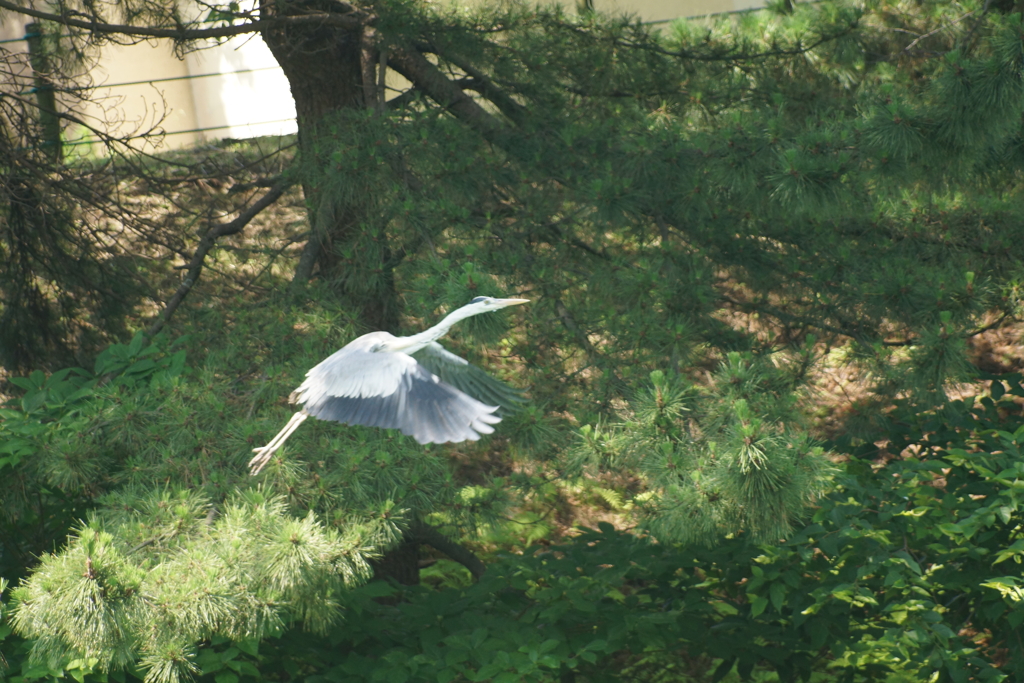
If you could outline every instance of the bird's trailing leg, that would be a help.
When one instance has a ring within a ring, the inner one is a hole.
[[[253,457],[249,464],[251,476],[258,474],[267,463],[275,452],[281,447],[288,438],[302,423],[309,415],[305,410],[303,410],[295,413],[282,430],[265,446],[253,450],[257,455]]]

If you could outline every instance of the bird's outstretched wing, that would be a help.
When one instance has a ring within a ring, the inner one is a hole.
[[[303,404],[305,412],[319,419],[351,424],[401,430],[422,444],[478,440],[481,435],[493,432],[493,426],[501,420],[495,413],[497,406],[485,404],[444,383],[440,378],[406,354],[343,348],[310,370],[306,379],[292,395],[291,402]]]
[[[441,381],[454,387],[481,402],[499,407],[497,414],[502,417],[516,411],[526,401],[521,392],[496,379],[459,356],[448,351],[435,341],[412,355],[422,366],[438,377]]]

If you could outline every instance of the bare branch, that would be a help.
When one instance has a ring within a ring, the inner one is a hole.
[[[905,52],[909,52],[920,42],[944,30],[952,28],[956,24],[966,19],[975,14],[973,11],[965,14],[951,22],[929,32],[919,36],[906,46],[903,51]],[[988,6],[988,3],[986,3],[986,10]]]
[[[242,230],[261,212],[279,199],[292,184],[287,181],[281,181],[231,222],[213,225],[202,238],[188,266],[188,270],[181,284],[158,317],[146,332],[147,337],[153,337],[163,328],[197,282],[201,274],[206,256],[213,248],[220,237],[235,234]]]

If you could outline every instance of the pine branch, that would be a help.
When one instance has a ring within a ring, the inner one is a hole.
[[[549,230],[556,238],[560,242],[576,247],[593,256],[608,262],[614,262],[613,258],[605,253],[594,248],[576,237],[566,237],[565,233],[559,227],[557,222],[552,222],[547,226]],[[632,267],[627,264],[626,267]]]
[[[873,338],[871,339],[885,347],[908,347],[922,344],[919,336],[893,340],[877,339],[877,332],[872,332],[872,327],[859,322],[838,320],[837,324],[830,324],[818,319],[811,319],[801,315],[788,313],[774,306],[761,302],[742,302],[722,294],[721,299],[745,312],[762,313],[774,318],[784,324],[791,324],[810,329],[815,329],[855,339]],[[996,321],[964,334],[963,338],[967,339],[997,328],[1011,316],[1009,312],[1004,312]]]
[[[976,329],[963,335],[966,340],[988,331],[999,328],[1008,318],[1012,320],[1010,312],[1005,312],[993,322]],[[891,346],[895,347],[904,346],[913,346],[921,344],[920,338],[909,338],[904,340],[886,341],[880,342],[885,346]]]
[[[406,78],[429,97],[476,130],[486,138],[493,141],[504,128],[500,122],[463,91],[456,83],[445,76],[440,69],[415,49],[396,46],[392,48],[389,62],[397,72]]]
[[[778,47],[758,52],[743,52],[740,47],[734,45],[709,54],[686,50],[672,50],[662,47],[656,41],[642,42],[613,38],[607,40],[612,46],[647,51],[655,54],[697,62],[753,62],[778,57],[800,56],[821,46],[847,36],[859,27],[859,22],[855,19],[841,30],[831,34],[824,35],[807,45],[797,44],[793,47]],[[563,27],[588,39],[596,39],[583,26],[564,23]]]
[[[617,390],[624,391],[627,386],[620,376],[590,341],[587,334],[579,325],[561,299],[555,299],[555,307],[559,318],[567,330],[575,337],[577,342],[584,350],[595,365],[609,372],[613,383]]]
[[[494,104],[499,110],[515,123],[521,123],[526,119],[527,109],[514,100],[501,88],[497,85],[482,71],[476,68],[466,60],[447,54],[439,54],[442,58],[459,68],[472,78],[472,89]]]

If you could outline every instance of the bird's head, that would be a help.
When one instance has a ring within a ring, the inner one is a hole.
[[[475,298],[464,306],[451,312],[438,324],[419,334],[397,340],[402,345],[398,346],[391,345],[394,350],[401,350],[406,353],[414,353],[425,345],[436,340],[445,335],[456,322],[484,313],[495,311],[511,306],[527,303],[530,300],[513,298],[504,299],[481,296]]]
[[[505,299],[480,296],[474,298],[466,308],[472,307],[473,312],[485,312],[498,310],[506,307],[528,303],[528,299],[509,298]]]

